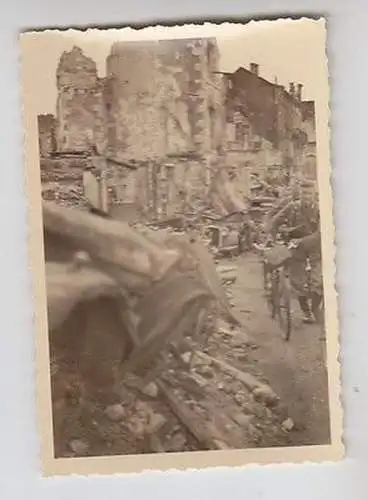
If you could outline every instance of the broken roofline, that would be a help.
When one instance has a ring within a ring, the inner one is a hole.
[[[248,69],[240,65],[234,72],[226,72],[218,71],[215,73],[221,74],[230,78],[237,74],[242,72],[246,72],[247,74],[251,75],[259,80],[264,84],[274,89],[277,88],[281,90],[288,99],[293,100],[293,102],[300,103],[304,105],[308,103],[310,106],[313,102],[313,108],[314,106],[314,100],[303,101],[305,100],[300,100],[288,92],[283,85],[277,83],[273,83]]]
[[[203,37],[199,36],[197,37],[169,38],[146,40],[118,40],[112,43],[111,47],[130,46],[128,45],[135,46],[141,45],[143,46],[156,45],[173,44],[188,43],[192,43],[204,41],[209,41],[217,44],[217,38],[212,36],[207,36]]]

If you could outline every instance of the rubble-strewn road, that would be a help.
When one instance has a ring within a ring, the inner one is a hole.
[[[302,325],[297,306],[293,315],[295,325],[290,343],[284,341],[278,325],[270,319],[263,292],[262,268],[256,255],[248,254],[230,260],[220,259],[217,269],[236,315],[242,319],[243,328],[231,326],[226,320],[218,318],[216,308],[210,311],[201,333],[197,338],[191,327],[183,339],[175,341],[171,349],[162,349],[161,375],[147,386],[138,378],[126,376],[122,379],[118,403],[108,406],[90,398],[86,391],[86,380],[69,365],[71,372],[56,358],[53,374],[55,446],[57,456],[95,456],[177,451],[325,444],[329,441],[327,378],[324,363],[324,344],[320,327]],[[118,335],[115,341],[122,342]]]
[[[249,254],[237,258],[238,274],[237,282],[230,289],[230,299],[235,309],[249,328],[248,334],[257,346],[252,352],[251,356],[288,409],[289,416],[293,419],[295,426],[291,436],[294,445],[308,445],[327,444],[329,440],[329,420],[327,374],[325,366],[325,344],[322,328],[316,325],[302,325],[297,304],[293,308],[294,325],[291,339],[288,343],[284,341],[278,325],[270,318],[263,294],[262,270],[257,256]]]

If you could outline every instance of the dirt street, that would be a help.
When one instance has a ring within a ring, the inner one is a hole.
[[[291,338],[289,342],[284,341],[279,326],[271,319],[263,294],[262,268],[259,259],[256,255],[249,254],[238,257],[236,261],[238,268],[238,278],[230,291],[230,299],[235,309],[249,329],[247,333],[257,346],[252,352],[252,357],[273,388],[288,408],[290,417],[294,420],[295,426],[291,436],[294,445],[309,445],[326,444],[330,441],[328,401],[327,372],[325,366],[325,343],[322,328],[316,325],[303,325],[297,303],[293,304],[293,318],[294,324]],[[233,259],[229,264],[235,264]]]

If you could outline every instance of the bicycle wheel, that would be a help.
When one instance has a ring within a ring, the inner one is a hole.
[[[284,340],[289,341],[291,336],[292,328],[291,298],[291,289],[290,284],[288,278],[285,274],[285,272],[280,272],[280,302],[278,310],[279,323],[282,330],[284,334]]]
[[[322,296],[320,304],[317,307],[313,307],[313,301],[312,304],[312,312],[317,322],[317,324],[323,325],[324,323],[324,299]]]
[[[280,316],[279,314],[280,321],[280,325],[284,333],[284,337],[285,341],[289,341],[291,336],[292,326],[291,310],[290,306],[290,302],[286,302],[288,303],[282,305],[280,308]]]
[[[269,294],[269,304],[271,316],[273,320],[280,316],[280,292],[279,287],[280,281],[279,270],[273,270],[271,273],[271,278]]]

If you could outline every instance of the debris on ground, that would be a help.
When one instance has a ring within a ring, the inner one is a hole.
[[[155,233],[158,242],[163,240],[165,232],[166,251],[180,247],[183,256],[170,280],[188,274],[195,286],[196,278],[206,290],[210,290],[216,301],[215,305],[198,309],[196,322],[187,322],[180,337],[175,337],[175,329],[183,318],[178,315],[176,323],[169,323],[169,329],[156,345],[148,344],[145,354],[148,358],[152,353],[150,347],[154,347],[159,367],[145,375],[127,370],[121,378],[115,401],[103,404],[81,390],[77,404],[61,404],[54,398],[54,422],[59,422],[57,431],[54,424],[56,456],[93,456],[185,451],[237,449],[257,447],[288,446],[290,442],[291,423],[279,399],[252,360],[251,351],[257,347],[234,315],[232,308],[232,288],[237,278],[237,265],[224,265],[220,259],[212,259],[213,250],[202,237],[189,238],[184,234],[160,228],[140,229],[137,224],[134,230],[143,235]],[[166,303],[175,310],[177,301],[171,292],[166,296],[168,289],[156,287],[154,298],[140,288],[143,317],[138,324],[147,324],[147,338],[155,325],[149,322],[150,312],[154,318],[161,313],[160,319],[165,320],[166,309],[159,313],[159,307]],[[117,255],[104,253],[103,238],[93,250],[111,266],[116,264]],[[56,367],[53,373],[53,388],[57,386],[56,380],[67,378],[68,374],[63,367]],[[91,234],[87,231],[78,231],[78,238],[85,244]],[[70,235],[69,224],[75,223],[75,217],[65,221],[64,231]],[[129,309],[134,304],[124,297],[124,307]],[[143,355],[143,350],[136,343],[135,348],[139,356]],[[181,281],[183,299],[188,292]],[[124,238],[123,234],[115,232],[113,238]],[[50,217],[60,215],[50,211]],[[114,356],[118,359],[120,354],[116,352]],[[200,319],[203,310],[206,314]]]

